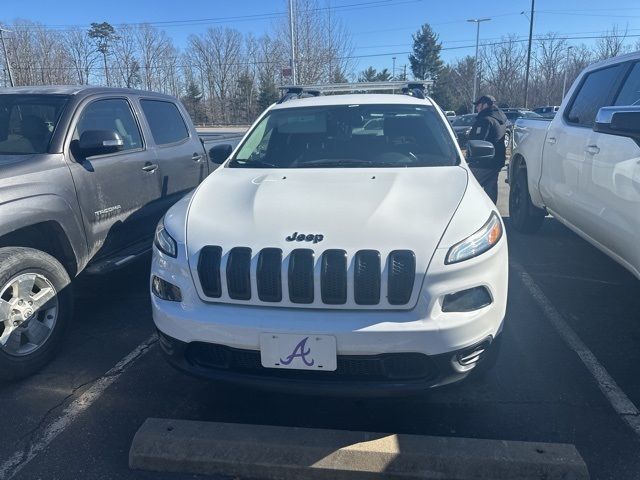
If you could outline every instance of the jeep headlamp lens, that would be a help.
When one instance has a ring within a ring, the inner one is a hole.
[[[457,263],[477,256],[487,251],[498,243],[503,233],[502,223],[496,212],[493,211],[487,222],[476,232],[462,241],[451,247],[447,255],[445,263],[450,264]]]
[[[156,229],[154,241],[155,246],[163,253],[172,257],[175,258],[177,257],[177,245],[175,241],[169,234],[166,230],[164,226],[164,218],[159,223]]]

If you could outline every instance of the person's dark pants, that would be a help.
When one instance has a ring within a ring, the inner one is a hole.
[[[471,166],[470,168],[477,180],[494,203],[497,204],[498,188],[498,176],[502,168],[480,168]]]

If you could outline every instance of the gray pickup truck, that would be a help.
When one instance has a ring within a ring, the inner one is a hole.
[[[15,379],[31,374],[49,361],[61,344],[63,333],[73,314],[72,279],[84,270],[99,273],[122,266],[150,249],[156,225],[168,208],[193,189],[229,155],[242,135],[199,137],[184,107],[172,96],[136,90],[89,87],[21,87],[0,90],[0,379]]]

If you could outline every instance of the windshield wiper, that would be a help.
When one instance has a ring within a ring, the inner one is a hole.
[[[230,163],[229,167],[250,168],[281,168],[280,166],[267,162],[260,160],[245,161],[243,160],[234,160]]]
[[[301,163],[294,166],[293,168],[309,168],[332,167],[338,168],[342,167],[351,166],[374,166],[377,164],[371,160],[357,159],[318,159],[320,160],[315,160]]]

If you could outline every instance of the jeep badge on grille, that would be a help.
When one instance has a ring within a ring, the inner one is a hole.
[[[320,242],[324,239],[324,235],[320,234],[307,234],[295,232],[293,234],[285,238],[288,242],[296,241],[299,242],[305,241],[308,242],[313,242],[314,244]]]

